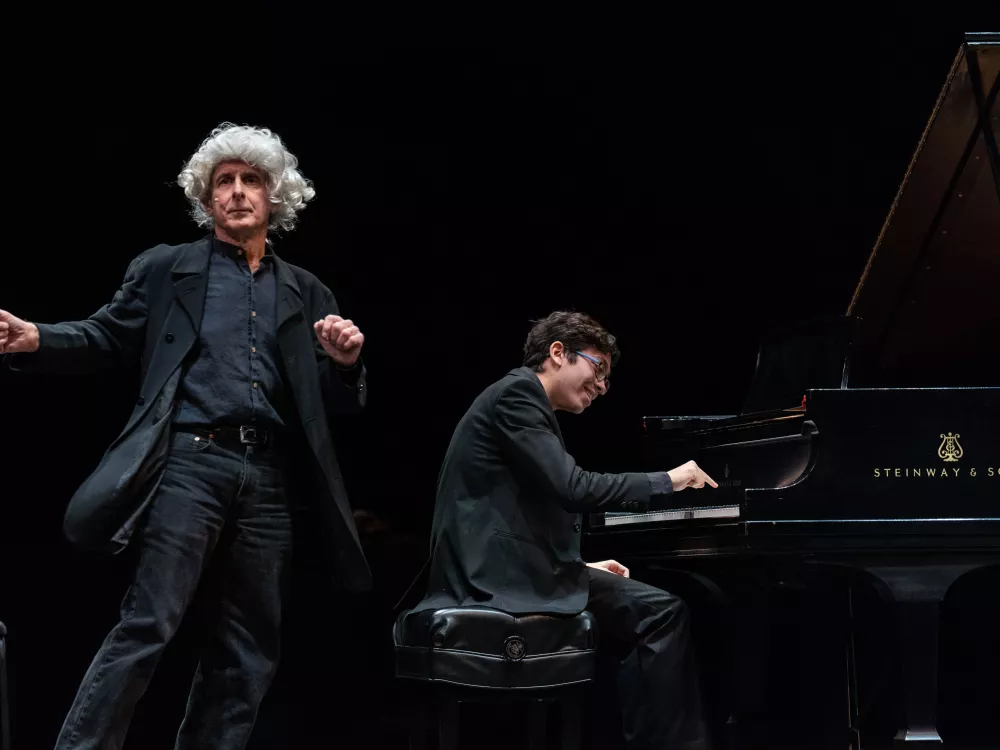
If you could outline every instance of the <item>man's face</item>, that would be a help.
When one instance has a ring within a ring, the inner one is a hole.
[[[264,171],[240,161],[226,161],[218,164],[213,172],[210,202],[207,208],[216,225],[232,237],[239,238],[254,234],[267,227],[270,209],[266,175]]]
[[[551,394],[554,408],[576,413],[580,413],[594,402],[598,396],[607,392],[608,380],[598,381],[598,377],[604,373],[610,373],[610,359],[608,355],[590,347],[581,350],[582,354],[576,355],[575,362],[570,362],[569,353],[559,341],[550,346],[550,356],[555,364],[559,365],[554,378],[556,386]],[[598,362],[593,363],[588,357]]]

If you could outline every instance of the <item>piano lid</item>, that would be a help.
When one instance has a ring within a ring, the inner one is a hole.
[[[1000,384],[1000,178],[998,92],[1000,80],[1000,33],[969,33],[960,48],[846,312],[862,319],[849,386],[967,386]]]

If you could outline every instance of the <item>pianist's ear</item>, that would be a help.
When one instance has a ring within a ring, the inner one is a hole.
[[[556,368],[561,367],[566,361],[567,351],[561,341],[554,341],[549,348],[549,357],[553,362]]]

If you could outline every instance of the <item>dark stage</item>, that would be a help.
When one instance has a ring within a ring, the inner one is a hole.
[[[276,238],[276,252],[317,274],[364,333],[370,395],[366,412],[334,425],[337,450],[376,584],[369,596],[334,591],[307,547],[298,558],[282,666],[258,720],[251,748],[405,747],[400,694],[394,682],[390,631],[396,604],[424,562],[438,467],[456,422],[482,388],[518,365],[529,322],[562,307],[586,311],[616,335],[622,352],[611,393],[581,416],[559,416],[569,450],[583,467],[604,472],[671,468],[638,466],[643,415],[737,414],[746,396],[764,334],[805,318],[844,314],[967,27],[996,27],[981,17],[903,5],[869,20],[869,5],[841,15],[833,25],[751,15],[715,30],[709,17],[665,24],[661,35],[637,18],[624,27],[571,40],[569,34],[397,36],[339,26],[326,41],[313,23],[289,37],[243,42],[187,31],[168,44],[120,51],[71,34],[46,46],[44,70],[21,58],[23,74],[7,91],[8,222],[22,237],[7,244],[0,270],[0,309],[46,323],[85,317],[112,298],[132,257],[155,244],[189,242],[204,233],[190,218],[175,175],[203,138],[222,120],[266,126],[279,133],[318,192],[296,230]],[[133,561],[75,552],[60,534],[65,504],[124,425],[136,396],[135,372],[76,378],[19,374],[0,372],[0,618],[8,628],[13,749],[50,748],[84,671],[117,614]],[[771,661],[757,719],[780,728],[753,747],[796,747],[795,739],[838,720],[822,678],[839,668],[822,644],[837,609],[813,589],[789,587],[740,602],[747,609],[773,605],[763,632]],[[995,577],[983,576],[948,607],[942,653],[942,727],[972,747],[995,729],[1000,618]],[[172,644],[134,718],[127,749],[171,748],[196,659],[199,610],[193,610]],[[715,650],[719,627],[708,605],[695,616],[710,698],[730,679]],[[615,747],[614,696],[599,691],[592,698],[590,746]],[[865,747],[891,747],[892,705],[873,698],[862,725]],[[859,650],[876,656],[893,638],[879,624],[879,602],[861,596],[857,613],[875,624]],[[497,746],[517,746],[518,712],[496,717],[472,712],[468,721],[493,726]],[[859,676],[877,697],[898,679],[891,666]],[[997,385],[996,369],[952,385]],[[269,35],[282,24],[271,10]]]

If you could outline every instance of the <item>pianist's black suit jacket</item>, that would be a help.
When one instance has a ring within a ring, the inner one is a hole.
[[[533,612],[576,614],[586,609],[590,582],[580,553],[581,513],[600,509],[642,512],[649,508],[652,481],[645,473],[601,474],[583,471],[567,453],[558,423],[539,379],[530,368],[523,367],[510,372],[479,395],[456,427],[440,472],[432,530],[428,593],[414,610],[454,606],[481,605],[517,614]]]

